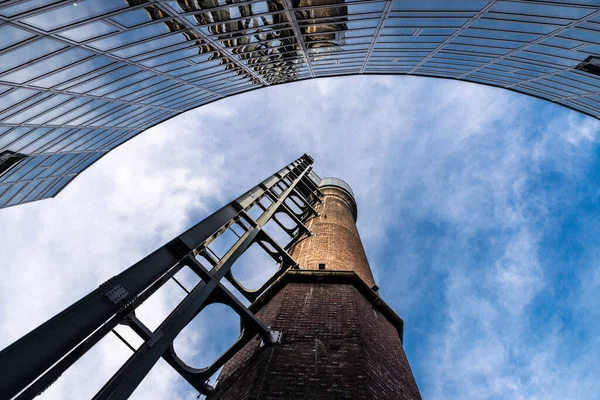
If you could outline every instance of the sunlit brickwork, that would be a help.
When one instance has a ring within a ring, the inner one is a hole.
[[[311,236],[302,239],[290,250],[290,254],[302,268],[316,270],[322,268],[326,270],[345,271],[355,271],[370,287],[375,284],[368,262],[355,222],[356,206],[351,195],[344,190],[333,186],[321,188],[325,196],[322,202],[315,207],[319,215],[311,219],[306,225],[311,232]]]

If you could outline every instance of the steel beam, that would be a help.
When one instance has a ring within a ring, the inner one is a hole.
[[[3,378],[0,384],[0,398],[12,398],[41,376],[41,381],[34,384],[36,389],[26,393],[45,388],[124,318],[124,311],[131,312],[139,303],[135,299],[149,294],[150,287],[157,289],[175,274],[180,262],[188,253],[208,244],[258,201],[286,175],[294,176],[294,182],[280,198],[280,203],[291,193],[298,183],[304,183],[314,161],[309,156],[304,155],[277,173],[154,252],[107,282],[51,319],[0,352],[0,374]],[[187,316],[207,299],[217,285],[211,281],[196,287],[184,301],[180,314]],[[228,258],[220,262],[214,269],[215,276],[220,279],[226,274],[234,260],[242,253],[245,247],[230,250]],[[245,246],[254,238],[274,213],[274,207],[272,212],[264,213],[246,233],[243,242]],[[171,334],[182,329],[183,319],[165,321],[164,332]],[[121,287],[124,294],[116,301],[110,301],[107,294]],[[147,356],[153,358],[157,350],[147,351]],[[278,202],[271,205],[278,207]],[[260,186],[266,186],[267,191]]]

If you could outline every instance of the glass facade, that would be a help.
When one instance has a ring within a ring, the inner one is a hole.
[[[498,1],[470,0],[179,0],[163,1],[141,0],[13,0],[0,2],[0,154],[18,154],[20,159],[0,174],[0,208],[54,196],[80,172],[114,148],[148,128],[179,113],[231,95],[271,85],[317,77],[363,74],[398,74],[448,78],[496,86],[542,98],[600,119],[600,0],[502,0]]]

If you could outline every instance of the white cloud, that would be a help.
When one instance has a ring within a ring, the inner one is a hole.
[[[466,262],[447,255],[441,268],[448,282],[443,298],[445,328],[430,335],[431,343],[425,364],[434,366],[426,379],[427,384],[426,396],[433,398],[567,398],[573,395],[559,385],[566,379],[581,384],[581,393],[593,393],[599,386],[589,378],[590,371],[573,365],[587,364],[587,355],[575,356],[568,361],[551,346],[554,335],[566,334],[560,331],[548,332],[530,323],[534,299],[543,293],[548,298],[550,289],[547,275],[556,276],[553,264],[541,263],[540,238],[555,229],[549,217],[560,207],[570,207],[572,195],[531,188],[532,184],[539,184],[540,174],[549,172],[575,180],[585,179],[583,175],[592,157],[590,144],[596,141],[599,131],[597,121],[566,114],[568,118],[556,119],[540,129],[540,137],[531,137],[532,132],[526,130],[527,124],[506,115],[509,131],[489,130],[484,142],[470,136],[457,153],[464,159],[447,163],[447,168],[440,167],[456,150],[446,142],[437,165],[430,163],[431,172],[422,181],[426,195],[410,203],[413,212],[432,213],[435,218],[451,224],[457,229],[457,239],[445,238],[445,246],[454,246],[468,254],[477,248],[464,245],[491,238],[494,254]],[[547,388],[534,381],[547,374],[559,379]],[[490,133],[505,135],[494,143]],[[564,339],[557,339],[567,346],[577,346]],[[477,129],[490,129],[485,122]],[[551,312],[549,318],[559,318]]]
[[[165,126],[147,131],[142,138],[130,142],[103,158],[54,199],[1,210],[2,228],[0,252],[6,262],[3,266],[4,273],[12,279],[0,283],[1,348],[7,345],[38,325],[187,228],[190,223],[190,214],[207,215],[209,205],[222,196],[218,183],[223,173],[223,160],[219,155],[208,152],[202,147],[203,134],[186,124],[186,116],[178,120],[181,128],[176,134]],[[72,399],[89,398],[129,355],[130,351],[111,336],[102,341],[101,350],[87,354],[73,371],[68,373],[47,391],[43,398]],[[151,312],[140,311],[140,318],[150,326],[157,326],[159,315],[166,316],[174,304],[175,297],[166,293],[155,300]],[[172,389],[173,375],[166,375],[168,380],[156,379],[156,385],[147,390],[158,398],[165,398]],[[89,373],[98,370],[107,371],[100,373]]]
[[[537,253],[539,247],[537,241],[531,235],[526,227],[522,227],[517,233],[516,231],[511,239],[505,247],[504,255],[495,264],[495,286],[497,289],[497,298],[502,305],[512,314],[521,313],[525,307],[529,304],[535,295],[543,288],[544,282],[543,275]]]

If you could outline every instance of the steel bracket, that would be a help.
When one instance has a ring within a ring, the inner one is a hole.
[[[268,339],[266,343],[265,344],[265,340],[261,341],[260,347],[263,347],[267,345],[280,344],[281,344],[283,335],[281,331],[269,330],[268,335]]]
[[[105,297],[113,304],[116,304],[123,300],[123,299],[129,295],[129,292],[122,286],[118,284],[118,285],[114,286],[111,290],[105,293]]]

